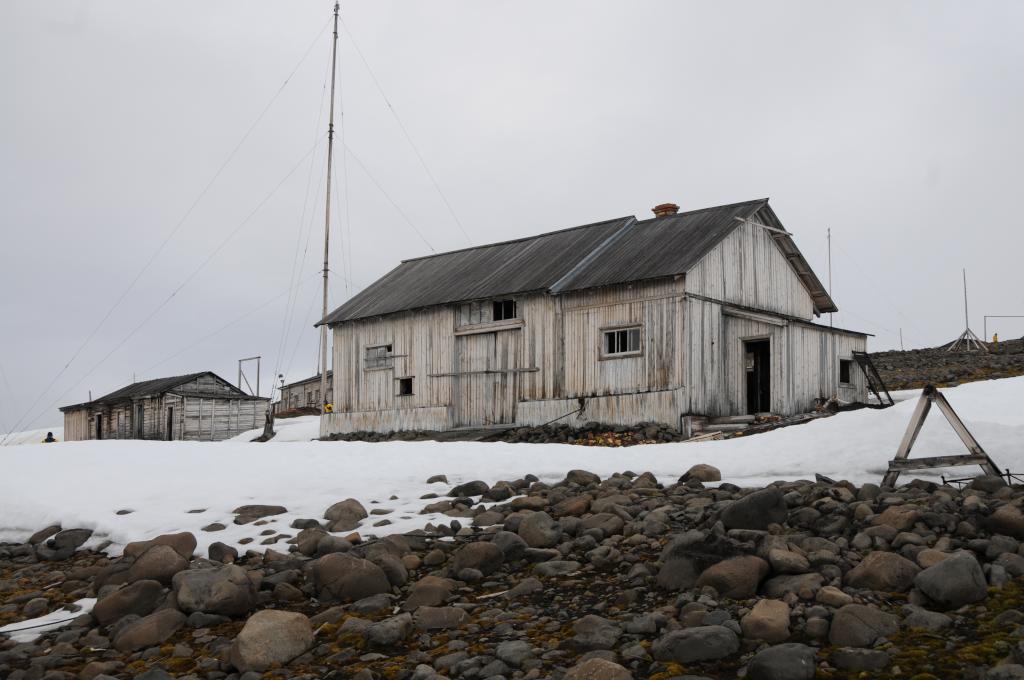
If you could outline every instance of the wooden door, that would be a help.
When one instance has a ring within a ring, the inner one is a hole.
[[[519,376],[516,371],[520,368],[522,332],[518,330],[501,331],[460,336],[456,338],[455,385],[453,390],[455,421],[456,427],[474,427],[514,423],[519,392]]]
[[[745,341],[745,361],[746,381],[747,413],[751,415],[762,413],[767,413],[771,411],[771,392],[770,379],[771,375],[770,352],[770,340]]]

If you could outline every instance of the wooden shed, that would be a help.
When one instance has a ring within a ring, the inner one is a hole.
[[[867,401],[866,381],[851,355],[866,348],[866,334],[815,322],[818,316],[838,309],[765,199],[680,213],[674,204],[658,205],[653,219],[625,217],[525,238],[405,261],[322,320],[333,329],[334,412],[322,417],[322,435],[365,430],[448,429],[593,421],[623,425],[654,421],[681,428],[686,416],[789,415],[810,411],[823,400]]]
[[[333,399],[332,378],[332,372],[328,370],[327,375],[328,384],[326,400],[321,401],[320,397],[321,381],[321,375],[317,375],[282,385],[279,389],[280,398],[274,405],[275,413],[283,412],[305,407],[320,410],[322,403],[332,403]]]
[[[65,441],[97,439],[131,439],[216,441],[226,439],[246,431],[263,426],[269,399],[249,395],[210,371],[174,377],[150,380],[134,383],[90,402],[62,407],[65,424],[64,435]]]

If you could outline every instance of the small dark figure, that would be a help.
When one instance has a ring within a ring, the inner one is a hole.
[[[43,441],[43,443],[54,443],[58,441],[58,440],[54,437],[52,432],[48,432],[46,437]]]

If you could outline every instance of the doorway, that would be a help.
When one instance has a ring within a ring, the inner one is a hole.
[[[144,406],[140,402],[136,407],[135,426],[136,434],[136,438],[140,439],[144,439]]]
[[[745,341],[744,346],[747,411],[748,415],[770,412],[771,408],[771,393],[770,378],[771,374],[770,355],[770,339]]]
[[[101,441],[102,437],[102,415],[95,415],[95,423],[96,439]]]
[[[169,442],[173,440],[173,421],[174,407],[168,407],[167,411],[166,434],[166,438]]]

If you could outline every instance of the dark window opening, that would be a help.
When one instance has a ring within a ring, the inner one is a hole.
[[[852,360],[844,359],[840,359],[839,364],[839,382],[848,384],[852,382],[851,378],[852,366]]]
[[[498,321],[512,319],[517,319],[516,301],[511,300],[502,300],[493,302],[493,320]]]
[[[398,396],[408,396],[413,395],[413,377],[407,377],[398,379]]]
[[[606,355],[622,354],[627,353],[637,353],[641,351],[640,342],[640,327],[604,331],[604,351]]]
[[[364,363],[364,367],[368,369],[375,368],[391,368],[394,364],[394,360],[391,343],[384,345],[365,347]]]

